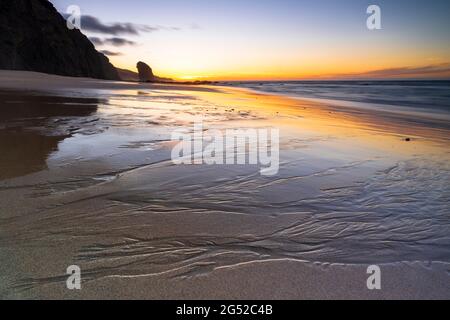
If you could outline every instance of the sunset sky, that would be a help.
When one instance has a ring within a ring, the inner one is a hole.
[[[85,18],[81,30],[95,42],[97,49],[105,51],[117,67],[135,70],[136,62],[142,60],[151,65],[157,75],[181,79],[235,80],[384,78],[450,78],[450,0],[379,0],[375,1],[355,0],[202,0],[115,0],[103,1],[81,0],[51,0],[58,10],[64,13],[69,5],[79,5]],[[380,5],[382,14],[382,30],[369,31],[366,26],[367,7],[372,4]]]

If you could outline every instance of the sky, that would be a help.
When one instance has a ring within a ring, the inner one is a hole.
[[[446,0],[214,0],[50,0],[60,12],[65,12],[70,5],[80,6],[82,16],[81,30],[89,37],[99,51],[103,51],[116,67],[134,70],[138,60],[149,64],[157,75],[183,80],[266,80],[327,79],[450,78],[450,1]],[[368,6],[375,4],[381,8],[381,30],[368,30],[366,23]]]

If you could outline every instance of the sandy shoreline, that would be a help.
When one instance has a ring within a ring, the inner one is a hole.
[[[447,127],[445,121],[418,121],[412,118],[337,108],[333,106],[222,87],[183,86],[139,84],[68,78],[31,73],[0,71],[0,103],[3,110],[0,129],[1,152],[12,156],[2,158],[0,165],[5,173],[0,181],[0,254],[3,262],[0,268],[0,297],[6,299],[33,298],[264,299],[389,299],[450,298],[449,263],[448,179],[450,175]],[[174,166],[170,160],[171,147],[170,134],[175,128],[188,127],[201,118],[207,128],[280,128],[280,175],[262,178],[256,166]],[[73,292],[65,288],[65,269],[72,264],[80,265],[83,276],[83,290]],[[371,291],[366,288],[367,268],[372,263],[382,268],[382,291]],[[29,105],[38,107],[41,113],[30,115]],[[17,89],[33,91],[32,95],[17,93]]]
[[[16,71],[0,70],[0,88],[4,89],[49,92],[66,91],[80,89],[103,90],[138,90],[141,88],[147,89],[152,88],[156,88],[160,90],[175,90],[198,91],[215,91],[201,86],[195,86],[171,84],[147,84],[128,82],[116,81],[100,80],[89,78],[81,78],[69,77],[24,71]]]

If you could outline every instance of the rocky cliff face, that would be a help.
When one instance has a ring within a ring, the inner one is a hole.
[[[87,77],[112,80],[120,80],[116,69],[103,54],[97,52],[93,44],[78,30],[69,30],[64,19],[49,1],[45,0],[0,0],[0,69],[32,71],[66,76]]]

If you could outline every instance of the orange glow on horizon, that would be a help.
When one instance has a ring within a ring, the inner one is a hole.
[[[404,51],[385,49],[382,56],[380,51],[347,49],[331,53],[321,50],[321,54],[290,52],[286,53],[282,52],[275,54],[258,54],[256,49],[239,57],[237,53],[232,56],[221,55],[217,56],[213,53],[195,51],[190,53],[167,56],[160,54],[164,57],[159,59],[156,53],[154,58],[144,59],[152,68],[156,75],[184,81],[202,80],[219,81],[238,81],[253,80],[257,81],[270,80],[294,80],[359,79],[384,79],[445,78],[450,79],[450,57],[440,52],[433,53],[426,50],[412,52],[408,54]],[[120,68],[136,71],[135,64],[129,61],[139,61],[139,52],[130,52],[129,54],[111,58],[111,62]]]
[[[411,71],[409,74],[397,74],[385,76],[376,75],[372,75],[374,72],[392,69],[415,68],[408,66],[376,68],[370,68],[361,70],[340,68],[332,69],[328,71],[316,72],[309,71],[302,72],[294,70],[290,72],[250,72],[233,72],[220,70],[208,72],[196,72],[194,71],[185,73],[181,71],[179,72],[171,70],[159,70],[152,66],[155,74],[161,77],[166,77],[181,81],[265,81],[271,80],[276,81],[305,80],[362,79],[414,79],[421,78],[444,79],[450,79],[450,70],[443,70],[438,72],[424,73]],[[119,64],[115,64],[118,68],[131,70],[137,72],[136,68],[132,66]],[[416,68],[426,67],[424,66],[418,66]]]

